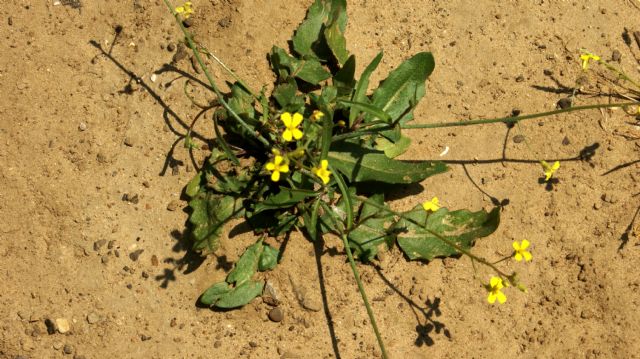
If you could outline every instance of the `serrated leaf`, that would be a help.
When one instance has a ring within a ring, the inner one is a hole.
[[[245,251],[237,262],[233,270],[228,275],[226,279],[227,283],[231,284],[235,283],[236,287],[241,285],[250,279],[257,271],[259,260],[264,248],[263,244],[261,240],[246,248]]]
[[[223,308],[227,309],[241,307],[247,304],[262,293],[264,286],[264,282],[260,281],[248,281],[234,288],[229,292],[220,297],[220,299],[213,305],[219,308]]]
[[[328,15],[328,11],[320,0],[316,0],[309,8],[305,19],[299,26],[292,39],[293,49],[302,56],[311,57],[317,57],[313,50],[313,45],[320,40],[322,28],[325,20]]]
[[[271,270],[275,268],[278,263],[279,250],[269,245],[264,244],[264,248],[260,258],[258,266],[258,270],[262,271]]]
[[[471,249],[476,239],[488,236],[498,228],[500,208],[494,208],[489,214],[483,210],[475,212],[464,210],[450,211],[444,207],[433,213],[427,212],[419,205],[403,215],[409,219],[402,218],[395,227],[398,233],[397,240],[400,247],[411,260],[417,259],[430,260],[437,257],[446,257],[460,254],[457,250],[437,237],[431,232],[434,232],[464,249]]]
[[[215,284],[210,287],[201,295],[199,300],[202,304],[210,306],[214,305],[221,297],[231,291],[232,289],[226,281],[224,282],[220,282]]]
[[[191,234],[194,241],[193,246],[193,250],[205,250],[214,251],[218,246],[219,237],[224,224],[231,219],[242,214],[242,203],[241,199],[226,195],[221,195],[208,192],[202,192],[189,202],[189,206],[192,211],[189,217],[188,221],[191,225]]]
[[[372,104],[391,116],[392,121],[398,120],[403,116],[424,96],[425,90],[425,81],[432,72],[435,66],[435,62],[431,53],[425,52],[421,52],[408,59],[395,69],[389,75],[374,92],[372,98]],[[374,120],[375,118],[368,117],[369,120]]]
[[[383,52],[380,52],[365,69],[362,74],[356,85],[355,91],[352,98],[352,102],[359,103],[369,103],[369,98],[367,97],[367,93],[370,77],[375,70],[379,64],[383,56]],[[353,111],[353,107],[350,112],[349,121],[349,127],[351,127],[358,115],[359,111]]]
[[[381,151],[365,148],[352,141],[342,141],[333,143],[329,155],[329,163],[335,168],[347,177],[350,182],[363,182],[370,181],[394,184],[404,183],[406,184],[419,182],[430,176],[447,171],[448,167],[443,162],[417,161],[400,161],[389,158]]]

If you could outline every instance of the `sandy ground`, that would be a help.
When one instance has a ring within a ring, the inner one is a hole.
[[[56,7],[52,1],[7,0],[0,10],[0,329],[0,358],[374,358],[380,355],[339,241],[331,237],[315,246],[295,233],[287,242],[273,238],[270,243],[286,247],[282,263],[266,276],[279,293],[285,318],[276,324],[266,316],[271,307],[259,299],[240,310],[218,312],[196,306],[197,296],[212,283],[222,279],[253,236],[229,228],[216,255],[202,260],[186,255],[182,234],[186,217],[179,195],[196,168],[181,141],[197,110],[182,93],[184,79],[175,71],[158,72],[173,61],[181,35],[160,0],[64,1]],[[469,259],[408,263],[397,249],[384,254],[375,266],[359,266],[391,358],[638,358],[640,322],[638,223],[632,222],[638,206],[640,133],[634,118],[615,110],[581,112],[521,123],[509,131],[505,125],[412,131],[414,145],[406,157],[449,161],[452,171],[422,182],[421,191],[401,188],[391,206],[404,210],[436,195],[450,208],[491,208],[491,198],[509,199],[498,231],[475,246],[476,253],[493,259],[511,253],[511,241],[526,238],[533,243],[534,260],[527,264],[504,262],[505,269],[517,269],[530,290],[526,295],[510,289],[506,305],[488,305],[481,283],[492,274],[482,267],[475,273]],[[622,32],[637,30],[639,11],[630,1],[397,1],[363,0],[349,2],[348,48],[358,58],[358,74],[381,48],[386,54],[373,80],[374,84],[402,60],[419,51],[432,51],[438,63],[416,114],[418,123],[509,115],[516,108],[524,114],[553,109],[583,74],[578,59],[582,46],[609,59],[614,49],[622,53],[622,66],[638,79],[638,44],[625,45]],[[195,0],[194,30],[198,38],[256,89],[274,81],[265,56],[273,44],[284,47],[311,1]],[[562,160],[558,183],[549,191],[538,182],[541,172],[537,159]],[[47,321],[70,324],[67,333],[48,334]],[[579,95],[575,104],[607,102],[610,98]],[[581,149],[598,144],[591,161],[577,159]],[[193,72],[189,57],[174,62],[178,70]],[[196,127],[204,139],[213,137],[209,127]],[[588,77],[584,86],[607,93]],[[194,154],[197,160],[207,154],[202,149]],[[223,71],[213,71],[222,82]]]

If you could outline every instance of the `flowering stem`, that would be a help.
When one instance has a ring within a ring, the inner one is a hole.
[[[483,119],[466,121],[448,122],[425,124],[401,125],[402,129],[412,129],[435,128],[448,127],[465,126],[481,124],[498,123],[498,122],[505,123],[513,123],[525,120],[554,115],[563,113],[593,109],[620,107],[635,105],[639,105],[640,102],[630,102],[610,104],[602,104],[579,106],[563,109],[532,114],[492,119]]]
[[[353,255],[348,242],[348,233],[352,228],[354,222],[354,218],[351,197],[349,193],[345,182],[341,174],[331,167],[331,169],[337,184],[345,201],[345,205],[347,214],[346,223],[346,230],[341,235],[347,256],[359,290],[365,306],[373,329],[384,359],[388,358],[382,337],[377,326],[374,313],[369,303],[367,296],[354,260]]]
[[[253,129],[232,110],[219,90],[208,69],[201,58],[200,53],[191,36],[182,23],[179,16],[175,12],[168,0],[164,0],[166,5],[174,16],[178,24],[184,35],[189,47],[191,48],[198,63],[205,75],[220,102],[228,113],[246,130],[261,142],[266,148],[270,147],[269,142],[261,135]]]

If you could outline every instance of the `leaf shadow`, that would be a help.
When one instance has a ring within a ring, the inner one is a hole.
[[[443,322],[434,319],[442,314],[440,309],[441,299],[435,296],[433,299],[427,298],[424,306],[419,305],[408,296],[401,291],[382,273],[382,269],[378,265],[374,265],[375,270],[384,283],[404,300],[408,304],[417,320],[415,346],[422,347],[423,345],[430,346],[436,344],[432,336],[435,334],[442,335],[451,340],[452,335]],[[421,315],[424,319],[424,321],[421,320]]]

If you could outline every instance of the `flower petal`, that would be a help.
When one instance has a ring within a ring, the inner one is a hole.
[[[324,159],[326,160],[322,160],[320,164],[320,168],[327,169],[328,167],[328,160]]]
[[[287,129],[283,132],[282,136],[285,141],[290,142],[293,140],[293,134],[291,130]]]
[[[274,171],[276,166],[275,165],[274,163],[270,162],[268,162],[265,167],[266,169],[270,171]]]
[[[491,288],[495,288],[499,289],[503,287],[502,283],[502,279],[494,276],[490,280],[490,284]]]
[[[293,135],[293,139],[294,138],[297,140],[301,139],[303,136],[303,132],[300,130],[296,128],[295,127],[292,131]]]
[[[274,164],[275,166],[279,166],[283,161],[283,157],[279,155],[276,155],[274,159]]]
[[[490,304],[494,304],[496,300],[496,295],[492,292],[491,291],[488,295],[487,300]]]
[[[516,241],[515,240],[512,244],[513,248],[515,251],[519,251],[521,248],[520,244]]]
[[[303,116],[299,113],[295,113],[293,116],[290,127],[296,127],[300,125],[303,119]]]
[[[556,161],[551,168],[552,171],[554,171],[560,168],[560,162],[558,161]]]
[[[283,123],[287,128],[291,126],[292,118],[290,113],[286,112],[284,112],[280,117],[280,118]]]
[[[288,164],[284,164],[284,165],[279,166],[279,172],[285,173],[289,172],[289,168]]]
[[[531,253],[527,251],[523,251],[522,255],[524,256],[525,261],[529,261],[533,258],[532,257]]]
[[[503,292],[499,291],[496,294],[498,301],[501,304],[505,303],[507,299],[505,294]]]
[[[278,171],[274,171],[271,176],[271,180],[274,182],[278,182],[280,178],[280,172]]]
[[[529,247],[530,246],[530,242],[528,240],[524,239],[521,242],[521,249],[525,249]]]
[[[516,251],[514,254],[514,259],[519,262],[522,261],[523,257],[521,252],[520,251]]]

